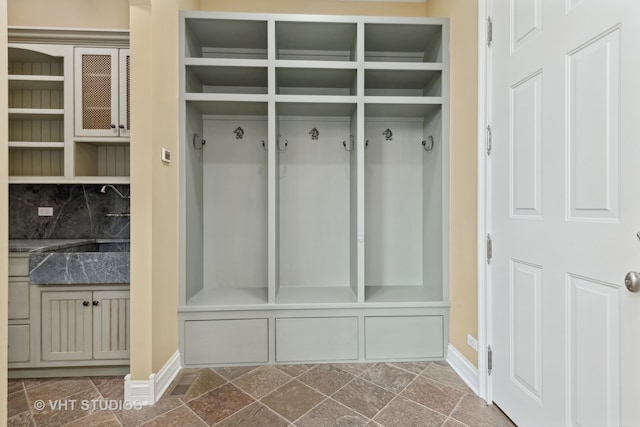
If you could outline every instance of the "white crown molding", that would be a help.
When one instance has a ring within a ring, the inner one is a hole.
[[[128,47],[129,43],[129,30],[106,30],[84,29],[52,28],[46,28],[24,27],[13,26],[8,28],[8,39],[9,43],[33,43],[56,44],[68,44],[78,46],[89,46],[94,45],[120,47]]]
[[[180,353],[176,351],[157,374],[151,374],[148,380],[131,380],[131,374],[125,375],[124,394],[124,398],[126,402],[138,403],[144,405],[152,405],[160,399],[171,383],[177,376],[181,370]]]
[[[456,373],[460,376],[476,395],[478,395],[479,389],[479,374],[478,369],[469,362],[451,343],[448,346],[447,356],[446,360]]]

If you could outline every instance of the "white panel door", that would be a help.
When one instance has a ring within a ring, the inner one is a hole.
[[[488,270],[491,312],[489,341],[493,349],[493,371],[489,379],[493,401],[520,426],[640,426],[640,294],[628,292],[623,281],[628,270],[640,270],[640,180],[636,177],[640,156],[640,4],[637,0],[497,0],[492,3],[493,41],[489,51],[490,122],[493,130],[493,149],[488,159],[489,229],[493,239],[493,259]]]

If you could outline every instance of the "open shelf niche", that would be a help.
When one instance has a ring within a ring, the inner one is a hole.
[[[27,45],[13,44],[8,50],[8,80],[9,176],[14,177],[43,177],[57,179],[65,175],[65,109],[70,101],[68,98],[70,87],[65,89],[65,75],[71,67],[70,49],[64,47],[54,46]]]
[[[278,167],[277,202],[277,303],[357,302],[356,260],[353,243],[355,239],[355,173],[357,129],[356,124],[356,103],[327,104],[305,103],[278,103],[276,108],[277,114],[277,163]]]
[[[447,229],[448,203],[446,183],[443,179],[443,166],[449,161],[443,146],[442,107],[437,104],[366,104],[365,109],[365,236],[365,302],[427,301],[441,301],[448,298],[444,284],[444,274],[448,264],[444,250],[444,233]]]
[[[186,161],[190,170],[187,179],[187,227],[186,231],[187,245],[186,264],[189,287],[186,292],[187,303],[191,305],[210,305],[259,304],[267,302],[267,119],[267,103],[245,102],[203,102],[193,101],[186,103],[187,133]]]

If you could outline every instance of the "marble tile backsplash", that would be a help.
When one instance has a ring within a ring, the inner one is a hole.
[[[130,200],[121,198],[112,188],[107,188],[104,194],[100,192],[102,185],[84,184],[10,184],[9,189],[9,239],[57,239],[98,238],[130,238],[130,218],[126,216],[107,216],[107,214],[121,214],[130,212]],[[53,207],[53,216],[38,216],[38,207]],[[115,185],[125,196],[130,194],[129,185]]]

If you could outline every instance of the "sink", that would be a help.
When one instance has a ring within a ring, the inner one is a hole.
[[[130,282],[129,276],[130,264],[130,244],[128,240],[97,240],[91,243],[85,243],[62,249],[58,251],[34,253],[29,254],[29,284],[46,285],[100,284],[126,284]]]

